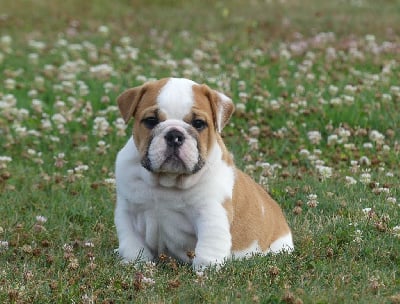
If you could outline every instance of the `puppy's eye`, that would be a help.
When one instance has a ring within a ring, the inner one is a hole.
[[[200,131],[206,128],[207,127],[207,123],[203,120],[199,119],[194,119],[192,122],[192,126],[199,131]]]
[[[149,129],[153,129],[159,122],[158,118],[156,117],[147,117],[142,120],[142,122],[145,126],[145,127]]]

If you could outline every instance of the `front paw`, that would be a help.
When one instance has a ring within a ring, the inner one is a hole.
[[[215,267],[216,270],[218,270],[222,267],[225,262],[225,259],[219,259],[206,257],[196,256],[193,260],[192,266],[195,271],[201,271],[207,268],[211,267]]]
[[[118,249],[116,251],[122,259],[123,264],[124,263],[134,263],[144,261],[151,261],[153,258],[152,253],[151,255],[150,251],[143,247],[141,248],[132,247],[128,246],[124,246],[120,245]]]

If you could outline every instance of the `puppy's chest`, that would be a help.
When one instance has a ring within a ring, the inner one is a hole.
[[[144,239],[146,244],[154,253],[158,255],[162,253],[168,254],[182,258],[186,251],[194,250],[196,242],[195,228],[187,211],[181,205],[173,207],[167,201],[157,201],[146,204],[146,208],[142,208],[133,211],[135,228],[137,229]]]

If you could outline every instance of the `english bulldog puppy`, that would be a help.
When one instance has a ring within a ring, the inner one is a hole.
[[[238,258],[249,256],[254,253],[266,254],[270,252],[292,251],[294,247],[291,232],[280,207],[266,192],[247,175],[235,167],[232,156],[224,144],[220,134],[235,108],[231,99],[221,93],[187,79],[175,78],[166,78],[124,91],[117,99],[120,112],[126,123],[134,117],[133,134],[119,153],[116,160],[116,173],[117,203],[115,211],[115,223],[119,240],[118,254],[127,262],[141,259],[151,260],[163,253],[184,262],[192,263],[195,268],[223,263],[225,259],[233,257]],[[194,252],[194,256],[188,252]]]

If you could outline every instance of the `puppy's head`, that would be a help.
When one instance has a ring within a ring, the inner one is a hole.
[[[193,174],[201,170],[213,145],[216,144],[216,133],[221,131],[229,119],[234,109],[231,99],[223,94],[211,89],[205,85],[201,85],[187,79],[169,78],[143,84],[139,87],[132,88],[125,91],[116,99],[122,116],[126,123],[134,116],[133,139],[140,154],[143,167],[153,173],[162,174],[188,175]]]

